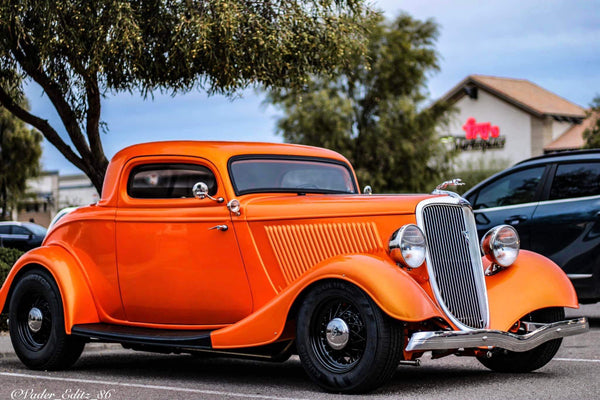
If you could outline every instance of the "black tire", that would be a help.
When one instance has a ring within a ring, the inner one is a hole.
[[[312,288],[304,300],[298,312],[297,325],[297,350],[304,369],[312,380],[326,390],[334,392],[351,393],[363,393],[378,387],[390,380],[396,370],[402,355],[402,330],[400,324],[384,314],[368,295],[354,285],[340,281],[326,281]],[[327,339],[326,328],[335,319],[341,319],[345,323],[349,333],[346,344],[340,349],[335,350]]]
[[[82,352],[86,342],[81,338],[70,336],[65,333],[63,308],[59,290],[51,275],[43,270],[36,270],[27,273],[19,279],[14,289],[10,300],[9,313],[9,328],[11,340],[15,351],[20,360],[30,369],[39,370],[54,370],[67,368],[76,362]],[[35,307],[42,317],[41,325],[31,328],[29,315]]]
[[[483,365],[492,370],[497,372],[512,373],[524,373],[536,370],[547,364],[554,356],[557,352],[562,342],[562,338],[546,342],[539,346],[525,352],[514,352],[506,350],[501,350],[492,354],[491,358],[483,357],[478,357],[478,359]],[[549,323],[564,320],[565,314],[563,308],[547,308],[530,313],[522,319],[524,321]]]

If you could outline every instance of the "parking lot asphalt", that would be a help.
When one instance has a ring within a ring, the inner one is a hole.
[[[490,372],[474,359],[451,356],[436,361],[424,356],[421,367],[400,366],[392,382],[369,395],[347,396],[323,392],[307,378],[296,356],[281,364],[235,359],[156,354],[130,351],[113,344],[88,344],[82,357],[71,370],[52,372],[28,370],[21,364],[12,351],[9,337],[5,334],[0,336],[0,400],[9,399],[109,399],[113,400],[146,399],[335,399],[345,398],[402,399],[574,399],[600,399],[600,303],[568,311],[568,317],[585,316],[590,317],[591,329],[587,334],[566,338],[555,359],[536,372],[525,374],[502,374]]]

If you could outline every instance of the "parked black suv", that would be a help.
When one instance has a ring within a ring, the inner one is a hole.
[[[550,258],[562,268],[572,281],[581,303],[600,302],[600,150],[586,150],[550,154],[525,160],[487,179],[466,192],[464,196],[473,205],[479,236],[483,236],[491,227],[501,224],[510,224],[516,228],[521,238],[521,248],[538,252]]]
[[[34,223],[10,221],[8,222],[0,222],[0,247],[15,248],[24,251],[40,246],[46,234],[46,228],[43,227]]]

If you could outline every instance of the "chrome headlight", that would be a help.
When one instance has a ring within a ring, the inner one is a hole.
[[[481,244],[481,248],[485,256],[494,263],[502,267],[507,267],[511,265],[516,261],[520,247],[520,240],[517,232],[511,225],[500,225],[489,230],[482,239]]]
[[[390,238],[389,243],[389,253],[392,259],[406,267],[411,268],[417,268],[424,264],[426,252],[426,242],[425,237],[420,228],[413,224],[408,224],[395,231]]]

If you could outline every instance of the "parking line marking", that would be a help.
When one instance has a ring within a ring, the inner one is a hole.
[[[0,376],[5,376],[29,378],[78,383],[83,383],[129,387],[160,390],[185,392],[209,395],[224,396],[259,399],[278,400],[308,400],[310,399],[273,396],[256,394],[252,394],[229,392],[178,387],[157,385],[151,385],[131,383],[87,379],[67,378],[55,377],[17,373],[4,372],[0,372]]]
[[[559,361],[578,362],[585,362],[596,363],[600,363],[600,359],[583,359],[565,358],[554,358],[553,360]]]

